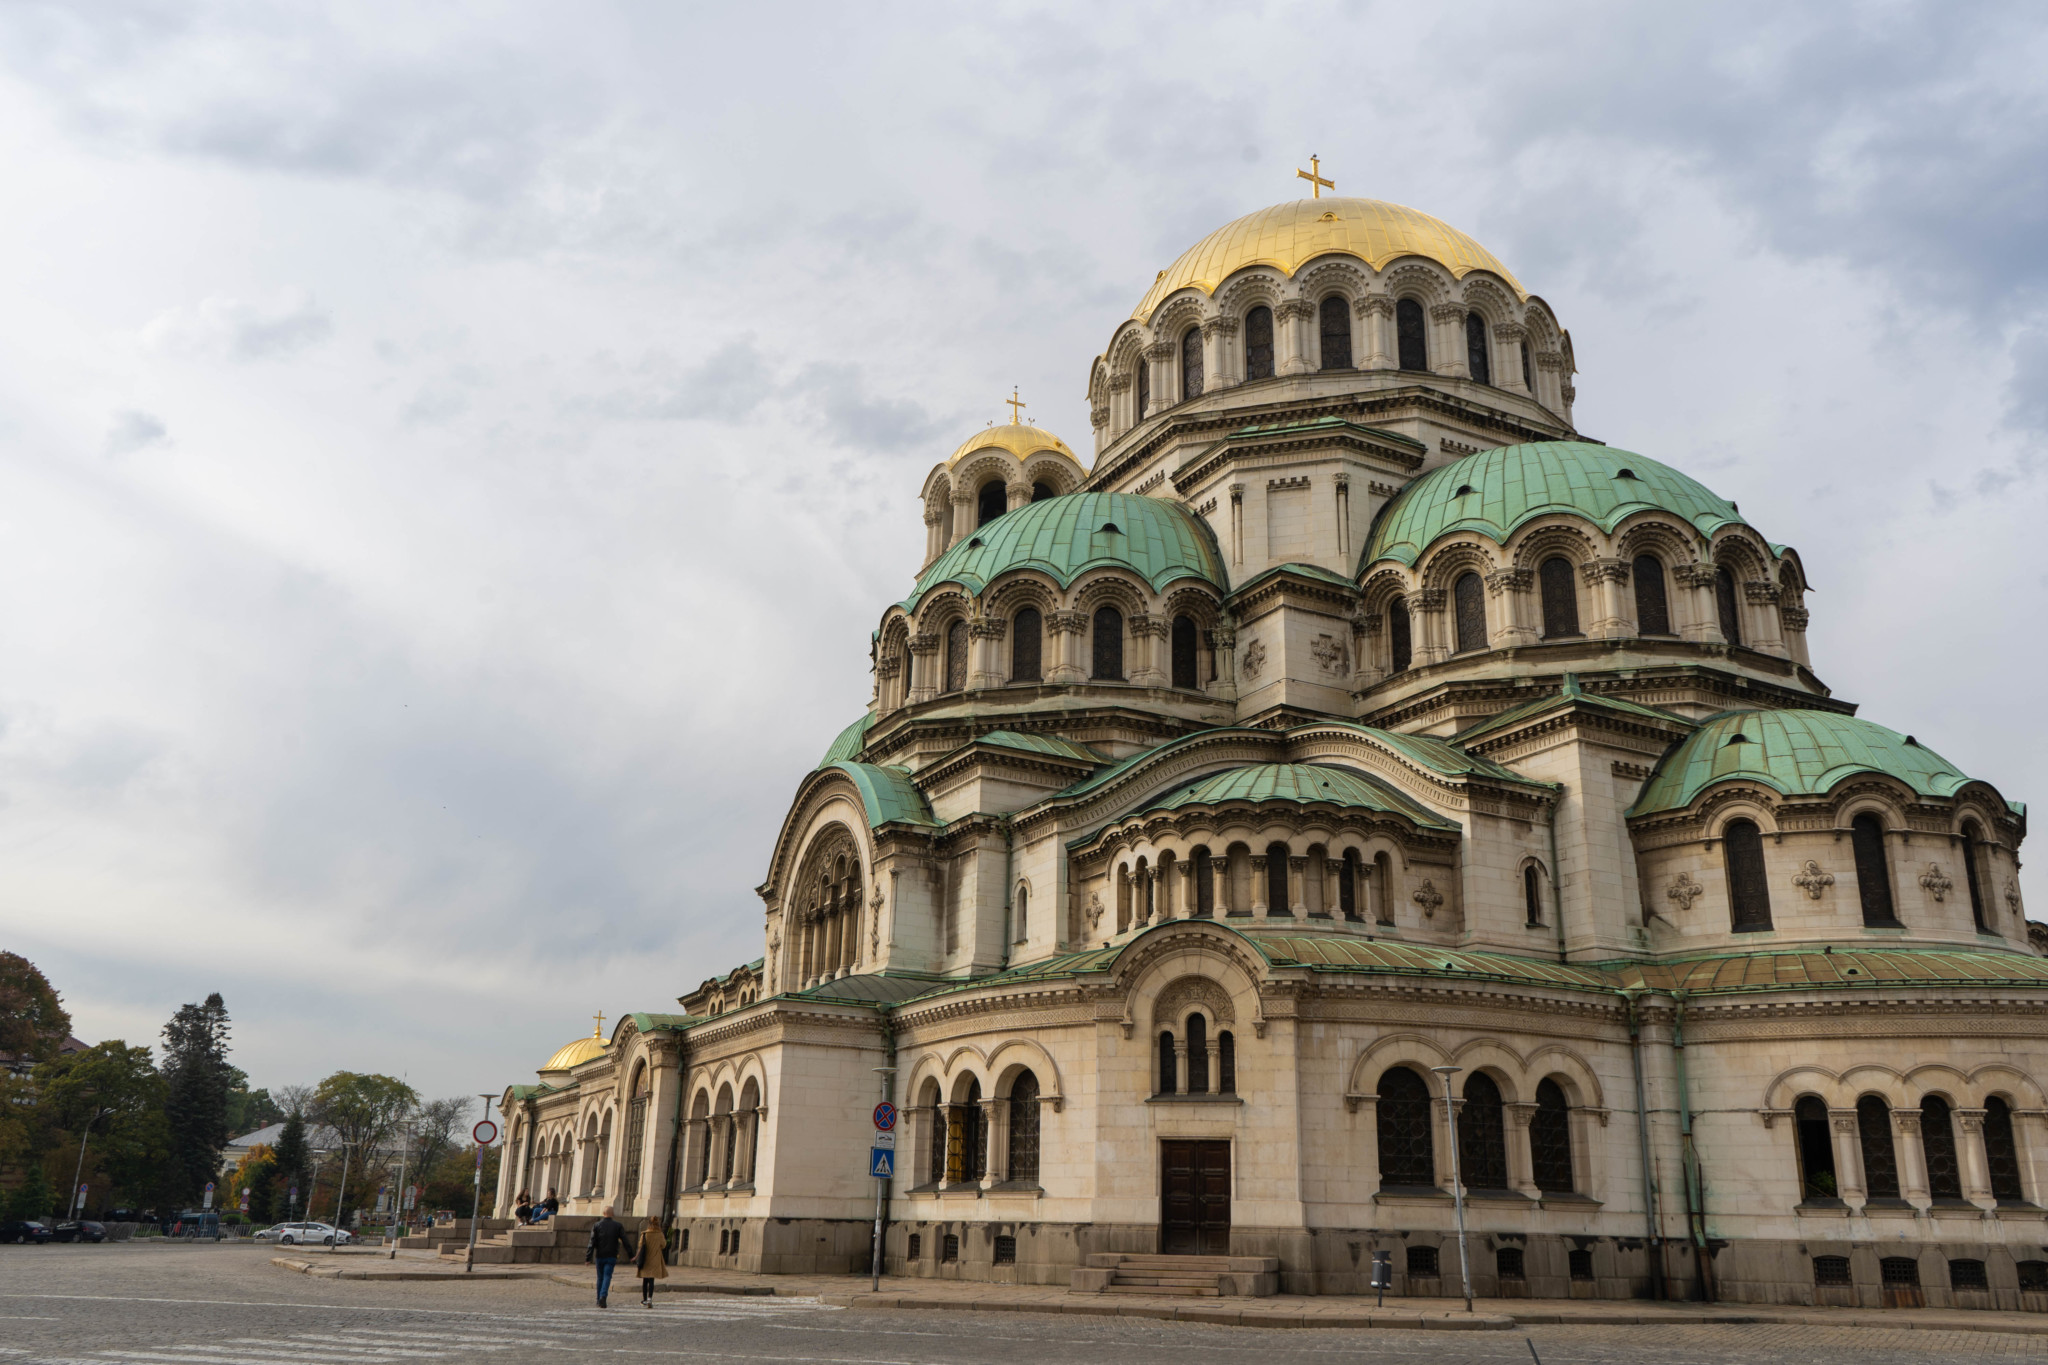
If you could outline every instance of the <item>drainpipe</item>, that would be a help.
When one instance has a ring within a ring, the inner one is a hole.
[[[1692,1246],[1703,1300],[1710,1303],[1716,1299],[1711,1262],[1706,1243],[1703,1183],[1692,1123],[1687,1082],[1686,1056],[1683,1035],[1685,996],[1683,992],[1674,992],[1674,1016],[1672,1040],[1678,1086],[1688,1233]]]
[[[1005,869],[1003,913],[1003,937],[1001,967],[1006,969],[1010,962],[1013,933],[1012,923],[1014,890],[1014,836],[1010,815],[1000,816],[1005,838]]]
[[[1639,1150],[1642,1174],[1647,1249],[1651,1256],[1653,1296],[1659,1299],[1665,1298],[1663,1255],[1658,1231],[1657,1190],[1650,1158],[1647,1108],[1640,1045],[1640,1018],[1637,993],[1625,990],[1619,992],[1626,1006],[1637,1115]]]
[[[678,1189],[680,1184],[685,1105],[687,1094],[687,1032],[677,1032],[677,1096],[669,1156],[666,1165],[665,1189],[661,1222],[667,1246],[667,1258],[672,1263],[676,1260],[676,1240],[675,1229],[678,1205]]]
[[[1564,790],[1560,787],[1557,799],[1551,804],[1549,824],[1550,878],[1552,883],[1553,903],[1553,916],[1556,924],[1559,959],[1561,963],[1568,961],[1561,889],[1561,876],[1559,868],[1556,821]]]

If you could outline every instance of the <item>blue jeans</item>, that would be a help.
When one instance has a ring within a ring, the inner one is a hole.
[[[617,1258],[600,1258],[596,1260],[597,1274],[597,1298],[600,1305],[607,1299],[617,1264]]]

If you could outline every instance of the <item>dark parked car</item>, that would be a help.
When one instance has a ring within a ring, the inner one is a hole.
[[[49,1228],[41,1223],[21,1221],[0,1222],[0,1243],[44,1244],[53,1240],[53,1234]]]
[[[54,1240],[58,1242],[74,1242],[99,1243],[107,1240],[107,1233],[103,1224],[95,1221],[82,1220],[59,1223],[54,1230]]]

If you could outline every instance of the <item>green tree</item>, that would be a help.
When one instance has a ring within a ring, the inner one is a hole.
[[[423,1187],[420,1206],[422,1213],[445,1209],[454,1211],[459,1217],[468,1217],[475,1202],[475,1147],[465,1143],[435,1164],[420,1183]],[[486,1213],[495,1194],[502,1155],[502,1143],[486,1149],[482,1179],[483,1199]]]
[[[273,1159],[277,1173],[274,1184],[280,1187],[275,1194],[276,1206],[284,1211],[282,1217],[291,1218],[303,1215],[311,1194],[311,1158],[304,1117],[301,1112],[294,1110],[286,1118],[274,1151]],[[294,1187],[299,1191],[295,1206],[290,1191]]]
[[[95,1193],[92,1206],[155,1204],[168,1196],[163,1181],[170,1153],[170,1128],[165,1112],[168,1085],[152,1064],[150,1050],[113,1040],[44,1062],[34,1070],[35,1111],[44,1124],[40,1144],[68,1180],[84,1138],[84,1165],[80,1177]]]
[[[183,1005],[164,1028],[162,1070],[167,1086],[165,1113],[170,1124],[171,1150],[166,1175],[167,1192],[174,1201],[196,1204],[204,1185],[215,1178],[227,1139],[228,1098],[232,1069],[227,1062],[229,1018],[221,995],[213,992],[202,1005]]]
[[[33,1160],[28,1163],[22,1183],[15,1188],[8,1201],[8,1218],[26,1220],[38,1220],[50,1216],[54,1211],[57,1195],[41,1160]]]
[[[250,1090],[246,1074],[239,1069],[230,1067],[229,1075],[227,1129],[230,1137],[242,1136],[283,1121],[287,1111],[275,1101],[268,1089]]]
[[[376,1073],[337,1072],[320,1082],[313,1099],[313,1117],[333,1131],[340,1143],[335,1156],[342,1161],[349,1188],[373,1191],[386,1165],[384,1150],[390,1146],[397,1129],[418,1103],[417,1093],[401,1080]],[[346,1219],[346,1189],[337,1189],[338,1219]]]
[[[460,1145],[467,1155],[469,1122],[468,1115],[478,1103],[473,1098],[458,1096],[431,1101],[420,1105],[414,1116],[416,1134],[410,1160],[417,1176],[408,1178],[408,1183],[424,1184],[427,1177]]]
[[[0,951],[0,1053],[37,1062],[53,1055],[70,1034],[71,1020],[49,982],[31,962],[15,953]]]

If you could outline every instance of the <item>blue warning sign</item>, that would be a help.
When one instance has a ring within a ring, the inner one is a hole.
[[[878,1147],[871,1149],[871,1176],[878,1178],[893,1178],[894,1149]]]

